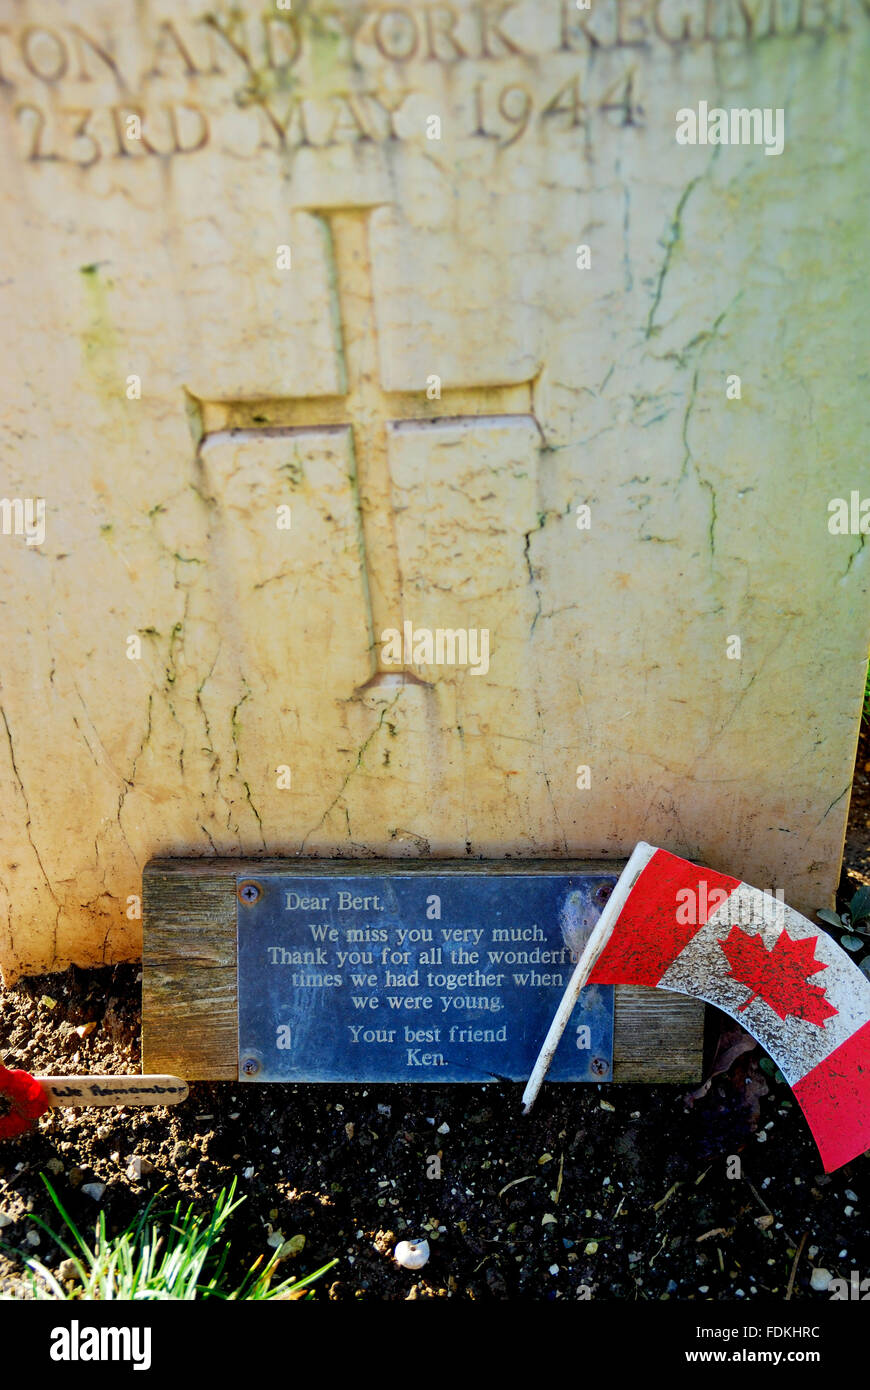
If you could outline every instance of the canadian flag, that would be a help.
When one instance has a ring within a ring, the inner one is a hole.
[[[732,877],[700,866],[642,842],[636,847],[579,960],[523,1098],[529,1110],[563,1027],[583,984],[627,984],[662,988],[699,997],[734,1017],[763,1045],[791,1086],[817,1142],[826,1171],[831,1172],[870,1148],[870,982],[833,939],[778,899]]]

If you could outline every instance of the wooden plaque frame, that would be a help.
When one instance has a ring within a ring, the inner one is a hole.
[[[298,859],[288,858],[157,858],[147,864],[143,873],[143,1071],[172,1073],[188,1080],[238,1080],[238,1047],[236,941],[236,878],[267,872],[310,871],[312,875],[386,875],[398,873],[574,873],[604,870],[617,875],[624,866],[623,861],[583,860],[526,860]],[[696,1083],[700,1078],[703,1049],[704,1006],[690,997],[653,989],[621,986],[615,988],[613,1081],[625,1083]]]

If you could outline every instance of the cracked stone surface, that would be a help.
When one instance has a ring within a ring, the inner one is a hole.
[[[136,957],[141,866],[154,854],[626,855],[640,837],[784,895],[802,913],[831,903],[838,876],[870,628],[866,538],[828,534],[828,501],[869,485],[866,475],[868,308],[862,255],[870,201],[864,114],[870,19],[859,3],[749,7],[727,0],[702,8],[597,0],[592,17],[552,0],[508,4],[302,4],[266,25],[253,3],[207,14],[197,0],[94,0],[81,15],[59,0],[0,0],[5,427],[1,439],[3,496],[45,498],[45,541],[0,534],[3,653],[0,663],[0,968],[5,976]],[[696,103],[785,108],[786,151],[675,145],[674,111]],[[380,632],[408,621],[418,628],[488,629],[488,672],[422,664],[397,683],[379,662]],[[141,141],[124,133],[128,113],[143,116]],[[730,373],[741,375],[742,400],[725,400]],[[592,270],[576,269],[578,244],[591,246]],[[576,507],[591,506],[591,530],[577,530]],[[742,638],[742,659],[725,658],[730,636]],[[440,141],[425,134],[432,113],[443,121]],[[278,269],[278,247],[291,247],[292,269]]]

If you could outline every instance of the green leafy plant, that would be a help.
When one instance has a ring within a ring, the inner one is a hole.
[[[845,912],[838,914],[828,909],[818,909],[816,913],[817,917],[840,933],[839,942],[849,953],[862,956],[858,963],[863,972],[870,977],[870,886],[859,887],[852,897]]]
[[[224,1230],[230,1217],[246,1199],[235,1197],[236,1179],[227,1191],[222,1189],[209,1216],[195,1213],[192,1205],[183,1211],[179,1202],[173,1212],[152,1213],[156,1195],[141,1214],[119,1236],[107,1237],[104,1213],[100,1211],[92,1243],[86,1239],[72,1220],[45,1175],[40,1175],[61,1218],[69,1238],[56,1235],[40,1217],[31,1217],[60,1246],[75,1269],[75,1278],[62,1284],[55,1272],[34,1256],[26,1259],[34,1298],[46,1300],[191,1300],[213,1298],[228,1300],[293,1300],[314,1297],[308,1286],[338,1262],[333,1260],[305,1277],[272,1283],[279,1257],[277,1250],[266,1263],[259,1257],[236,1288],[230,1288],[224,1273],[230,1247]]]
[[[784,1076],[774,1062],[768,1056],[762,1056],[759,1061],[760,1067],[765,1076],[779,1084],[787,1084]]]

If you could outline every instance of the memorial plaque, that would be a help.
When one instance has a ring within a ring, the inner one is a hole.
[[[563,991],[556,977],[568,978],[571,960],[543,960],[544,954],[576,950],[601,910],[600,898],[625,865],[615,860],[332,859],[222,858],[152,859],[143,872],[143,1064],[146,1070],[172,1072],[189,1080],[328,1079],[472,1080],[527,1075]],[[581,1079],[602,1060],[615,1082],[697,1082],[701,1074],[704,1010],[698,1000],[653,989],[617,985],[611,999],[603,992],[587,1018],[578,1013],[559,1056],[556,1077]],[[351,1027],[396,1029],[394,1043],[354,1042]],[[448,1065],[408,1062],[401,1047],[442,1054]],[[406,1042],[403,1029],[442,1030],[437,1042]],[[327,905],[286,909],[288,891]],[[392,1006],[388,999],[433,998],[431,1007]],[[490,1003],[482,1008],[440,1002],[461,996]],[[506,976],[498,985],[481,983],[474,973]],[[476,1030],[498,1032],[506,1026],[504,1039],[473,1036]],[[577,1029],[590,1026],[589,1048],[576,1046],[587,1041]],[[482,932],[484,936],[462,940],[455,932]],[[450,1026],[472,1030],[472,1036],[449,1033]],[[369,929],[372,940],[349,939]],[[337,895],[352,893],[350,909]],[[389,956],[408,952],[407,963]]]
[[[239,1077],[251,1081],[477,1082],[526,1079],[577,958],[616,880],[608,874],[449,873],[325,876],[297,871],[237,879]],[[550,1073],[554,1081],[609,1081],[613,1072],[613,991],[609,986],[584,989]]]

